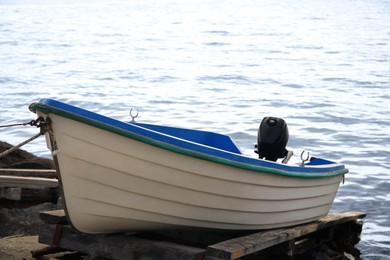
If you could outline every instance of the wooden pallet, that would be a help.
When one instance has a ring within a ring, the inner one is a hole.
[[[264,231],[230,232],[224,232],[193,230],[115,234],[106,234],[90,235],[77,232],[68,224],[64,210],[41,213],[40,217],[46,224],[39,234],[39,242],[50,246],[46,248],[32,252],[34,258],[60,250],[77,251],[95,257],[101,257],[111,259],[200,259],[208,260],[225,259],[249,259],[256,255],[257,259],[265,259],[289,257],[320,248],[324,243],[337,243],[340,249],[352,255],[355,246],[358,242],[362,226],[361,219],[367,215],[361,212],[350,212],[331,214],[317,221],[297,226]]]

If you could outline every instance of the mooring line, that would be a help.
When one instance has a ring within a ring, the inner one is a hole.
[[[0,154],[0,158],[18,149],[22,146],[34,140],[44,134],[44,133],[41,132],[23,142],[5,151],[1,153]]]
[[[24,123],[18,123],[6,125],[0,125],[0,128],[8,127],[19,126],[23,126],[30,125],[32,126],[35,121],[36,120],[32,120],[32,121]]]
[[[14,124],[6,125],[1,125],[0,128],[3,127],[22,126],[30,125],[31,126],[35,126],[40,128],[40,132],[34,136],[19,144],[1,153],[0,154],[0,158],[18,149],[22,146],[34,140],[40,136],[44,134],[45,134],[46,130],[44,126],[45,126],[47,122],[45,120],[43,117],[39,117],[35,120],[31,120],[30,122]]]

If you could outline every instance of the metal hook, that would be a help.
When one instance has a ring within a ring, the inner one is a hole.
[[[310,154],[308,151],[307,154],[306,158],[303,158],[305,151],[303,150],[300,157],[301,157],[302,163],[301,165],[304,166],[305,162],[309,160]]]
[[[130,111],[130,115],[132,119],[131,118],[131,122],[135,122],[134,118],[135,119],[137,117],[138,117],[139,112],[140,111],[136,110],[136,114],[133,115],[132,111],[133,113],[133,108],[131,108]]]

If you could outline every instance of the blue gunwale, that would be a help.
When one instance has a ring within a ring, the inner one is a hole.
[[[316,178],[331,177],[345,174],[349,171],[342,165],[329,161],[323,160],[318,164],[299,166],[284,164],[248,157],[243,155],[236,151],[231,151],[225,150],[195,142],[164,133],[149,129],[147,124],[127,123],[108,117],[74,106],[52,99],[43,99],[38,102],[32,103],[29,107],[30,111],[34,112],[39,111],[48,115],[53,114],[77,121],[95,127],[129,138],[157,147],[188,156],[230,166],[248,170],[255,172],[263,172],[293,177],[308,178]]]

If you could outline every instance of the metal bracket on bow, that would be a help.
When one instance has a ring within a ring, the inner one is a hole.
[[[310,153],[308,152],[306,152],[303,150],[300,157],[302,161],[301,166],[304,166],[305,164],[305,162],[309,161],[310,155]],[[304,159],[304,154],[306,154],[306,156]]]
[[[130,111],[131,122],[135,122],[134,118],[135,119],[137,116],[138,118],[139,112],[137,109],[136,112],[137,113],[133,114],[133,108],[131,108]]]

